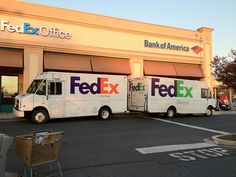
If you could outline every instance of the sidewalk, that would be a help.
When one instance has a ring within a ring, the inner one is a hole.
[[[22,121],[26,119],[15,117],[17,116],[14,116],[12,112],[8,112],[10,113],[0,113],[0,120],[1,122],[12,121]],[[230,111],[214,111],[213,115],[221,115],[232,114],[236,114],[236,110],[232,110]]]
[[[23,177],[21,176],[16,173],[9,172],[5,172],[5,177]]]
[[[1,122],[8,121],[18,121],[23,120],[19,118],[15,116],[14,116],[12,112],[8,112],[6,113],[0,113],[0,120]]]
[[[221,115],[232,114],[236,114],[236,110],[231,110],[229,111],[214,111],[213,115]]]

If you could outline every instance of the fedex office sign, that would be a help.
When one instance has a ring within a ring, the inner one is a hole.
[[[166,96],[173,97],[191,98],[193,97],[192,94],[193,87],[186,87],[183,80],[174,80],[174,83],[170,85],[167,85],[163,83],[162,84],[160,78],[152,78],[151,81],[151,96],[155,96],[156,95],[156,91],[157,89],[157,93],[162,97],[168,97]]]
[[[14,25],[12,24],[7,20],[1,20],[0,25],[0,32],[7,31],[11,33],[29,34],[32,35],[39,35],[45,37],[51,37],[65,39],[71,39],[72,36],[71,33],[60,30],[59,28],[43,26],[41,27],[36,27],[27,22],[24,22],[18,25]]]
[[[114,84],[109,82],[109,78],[103,77],[98,77],[96,82],[89,83],[87,82],[81,82],[81,78],[79,77],[73,77],[73,75],[70,79],[70,94],[75,94],[76,90],[80,92],[81,94],[85,95],[89,93],[94,94],[92,95],[99,94],[119,94],[118,90],[119,84]]]

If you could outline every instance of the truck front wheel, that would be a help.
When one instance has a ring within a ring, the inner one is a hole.
[[[108,119],[111,115],[111,112],[109,108],[108,107],[104,107],[100,109],[99,114],[100,119],[104,120]]]
[[[49,118],[48,114],[45,110],[41,109],[37,109],[33,111],[31,119],[34,124],[42,124],[47,122]]]

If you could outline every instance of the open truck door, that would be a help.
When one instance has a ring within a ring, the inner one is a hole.
[[[147,96],[145,88],[144,79],[136,79],[134,80],[130,80],[129,83],[129,104],[130,104],[129,106],[138,111],[147,111]]]

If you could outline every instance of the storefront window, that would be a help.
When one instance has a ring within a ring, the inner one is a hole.
[[[17,94],[18,96],[18,76],[1,76],[1,84],[0,107],[0,111],[2,112],[6,112],[11,111],[14,103],[14,99]]]
[[[11,98],[16,96],[18,93],[18,77],[16,76],[2,76],[1,81],[2,82],[1,85],[1,89],[3,97],[3,99]]]

